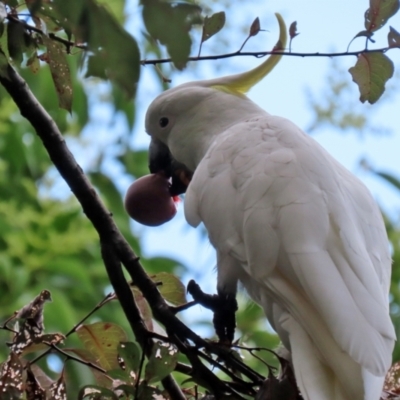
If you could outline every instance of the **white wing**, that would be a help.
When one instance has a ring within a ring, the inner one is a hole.
[[[342,397],[342,390],[357,400],[363,391],[375,392],[368,398],[374,399],[380,391],[381,378],[372,390],[361,376],[384,376],[390,365],[395,335],[388,311],[388,293],[391,265],[388,242],[380,212],[368,191],[361,182],[338,163],[316,142],[287,120],[266,114],[234,126],[218,137],[196,170],[185,199],[185,212],[188,222],[195,226],[203,220],[213,243],[221,257],[230,257],[240,263],[243,273],[240,278],[253,298],[263,306],[271,323],[279,333],[284,344],[292,350],[297,378],[301,375],[298,361],[308,353],[311,369],[321,364],[325,366],[338,382],[338,399]],[[318,390],[331,391],[321,378],[310,398],[321,398]],[[300,384],[304,393],[308,384]],[[313,354],[307,352],[307,348],[313,348]]]

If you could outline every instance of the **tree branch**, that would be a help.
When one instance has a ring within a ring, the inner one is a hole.
[[[63,38],[53,33],[46,34],[40,29],[35,26],[31,25],[24,21],[17,18],[17,16],[9,13],[7,15],[7,19],[12,22],[21,24],[26,30],[35,32],[41,35],[48,36],[49,38],[62,44],[66,47],[68,55],[70,52],[70,48],[75,47],[87,51],[88,47],[84,44],[76,43],[69,40]]]
[[[360,54],[377,53],[385,53],[390,50],[395,48],[393,47],[385,47],[377,49],[366,49],[357,51],[349,52],[348,51],[342,52],[334,52],[328,53],[316,52],[310,53],[288,52],[280,52],[279,55],[286,56],[306,58],[307,57],[324,57],[329,58],[349,56],[359,56]],[[260,58],[264,57],[268,55],[277,54],[273,51],[244,52],[237,51],[233,52],[224,54],[214,55],[195,57],[189,57],[187,61],[197,61],[214,60],[230,58],[237,57],[253,57]],[[171,63],[174,61],[170,58],[161,58],[163,59],[143,60],[141,62],[142,65],[154,65],[167,63]]]
[[[159,292],[156,285],[147,275],[135,254],[116,226],[109,211],[105,207],[66,145],[63,137],[54,121],[34,96],[23,79],[11,66],[7,65],[6,69],[0,77],[0,81],[17,105],[21,113],[33,126],[48,152],[52,161],[79,201],[85,213],[99,234],[103,259],[111,283],[134,333],[142,347],[152,336],[147,331],[141,319],[131,291],[122,271],[121,263],[125,266],[132,279],[139,288],[148,302],[156,319],[164,325],[172,342],[178,344],[182,352],[197,363],[193,366],[196,376],[206,369],[196,354],[199,348],[203,348],[223,359],[227,366],[242,373],[254,383],[261,382],[260,375],[247,366],[222,346],[204,340],[196,334],[176,317],[173,309],[168,306]],[[175,382],[172,377],[167,377],[162,382],[174,400],[184,400],[185,396]],[[215,376],[208,382],[211,389],[220,392],[222,387],[235,393],[235,389],[231,388]],[[195,346],[190,345],[189,341],[193,342]]]
[[[279,53],[281,56],[286,56],[306,58],[311,57],[323,57],[328,58],[352,56],[358,56],[362,54],[375,53],[384,53],[397,47],[384,47],[376,49],[369,49],[366,47],[365,49],[351,52],[347,51],[341,52],[308,52],[310,53],[292,52],[289,47],[289,51]],[[13,22],[22,24],[26,30],[35,32],[39,34],[48,36],[49,38],[65,45],[68,54],[70,54],[70,49],[74,47],[87,51],[88,49],[87,45],[80,43],[76,43],[61,37],[53,33],[45,34],[42,30],[19,19],[14,14],[8,14],[7,19]],[[224,59],[238,57],[253,57],[260,58],[277,53],[273,51],[241,52],[241,51],[245,43],[250,38],[249,36],[238,51],[223,54],[203,56],[193,56],[188,58],[188,61],[196,62],[200,61]],[[171,58],[159,58],[161,59],[140,60],[141,65],[156,65],[174,62]]]
[[[90,220],[99,234],[103,258],[109,278],[138,342],[143,345],[145,340],[150,340],[150,336],[146,335],[146,330],[128,284],[122,272],[120,261],[121,255],[135,267],[130,269],[131,276],[141,290],[156,294],[156,300],[161,303],[161,308],[167,310],[175,318],[159,293],[156,286],[145,272],[138,259],[118,229],[113,220],[110,213],[105,207],[66,145],[63,137],[54,121],[34,96],[23,79],[11,66],[7,64],[6,76],[0,76],[0,81],[17,105],[21,113],[33,126],[48,152],[52,161],[81,204],[84,212]],[[171,376],[162,380],[166,387],[171,393],[172,398],[179,400],[185,400],[185,397]],[[172,322],[171,318],[167,321]]]

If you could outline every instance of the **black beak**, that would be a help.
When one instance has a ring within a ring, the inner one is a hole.
[[[186,192],[187,187],[191,179],[193,174],[184,164],[180,163],[174,159],[166,145],[160,141],[154,138],[152,138],[149,148],[149,169],[151,173],[163,173],[167,178],[171,178],[171,184],[170,191],[172,197]]]

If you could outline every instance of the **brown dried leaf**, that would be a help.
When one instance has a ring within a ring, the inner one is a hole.
[[[384,389],[386,391],[400,395],[400,362],[394,363],[387,373],[385,378]]]
[[[154,327],[153,324],[153,317],[151,309],[147,301],[140,290],[136,287],[132,287],[131,289],[133,293],[135,300],[136,303],[140,311],[140,313],[148,330],[152,332]]]
[[[25,384],[25,388],[26,396],[27,400],[46,400],[46,393],[36,378],[34,374],[31,369],[32,368],[28,368],[27,371],[27,376]]]
[[[399,9],[400,5],[400,0],[370,0],[370,8],[366,11],[365,16],[365,28],[369,31],[373,32],[379,29],[385,25],[389,18],[396,14]]]
[[[49,392],[50,396],[49,400],[67,400],[66,383],[65,385],[64,374],[64,368],[59,378],[56,382],[52,383],[50,387],[49,388]]]
[[[11,352],[6,361],[1,365],[0,372],[0,393],[7,393],[10,397],[8,398],[19,398],[22,396],[23,388],[23,366],[18,356],[13,352]]]
[[[250,28],[249,35],[250,36],[255,36],[261,31],[260,22],[259,18],[257,16],[253,22]]]
[[[206,16],[204,20],[202,39],[201,41],[204,42],[213,36],[221,30],[225,24],[225,12],[221,11],[210,16],[210,17]]]
[[[297,32],[297,21],[293,21],[295,22],[292,22],[289,28],[289,35],[291,39],[292,39],[298,35],[299,35],[299,32]]]
[[[30,303],[26,305],[17,312],[16,318],[21,319],[27,319],[32,320],[33,325],[34,323],[38,328],[42,330],[44,329],[43,322],[43,310],[45,302],[49,301],[50,302],[52,301],[51,297],[51,293],[47,290],[43,290],[40,294],[33,299]]]
[[[42,38],[44,43],[47,48],[47,54],[48,62],[55,87],[59,102],[59,107],[71,112],[72,106],[72,97],[73,93],[72,88],[72,84],[69,66],[66,58],[65,47],[61,44],[43,35]]]
[[[400,47],[400,33],[396,31],[393,27],[390,27],[390,30],[388,34],[388,44],[390,48]]]

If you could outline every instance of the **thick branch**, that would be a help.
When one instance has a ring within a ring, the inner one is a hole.
[[[260,382],[260,376],[222,347],[203,340],[178,319],[171,308],[166,304],[153,281],[148,277],[131,248],[116,226],[110,214],[105,207],[66,145],[63,137],[55,123],[29,89],[26,83],[12,67],[7,65],[7,77],[0,75],[0,82],[11,96],[19,108],[23,116],[28,119],[41,139],[49,154],[52,161],[79,201],[85,213],[92,223],[99,234],[104,262],[111,282],[128,320],[139,342],[144,345],[149,337],[141,320],[131,292],[122,273],[120,262],[124,265],[132,279],[142,292],[149,303],[155,318],[164,325],[171,338],[179,342],[184,353],[188,351],[193,358],[193,348],[188,341],[195,343],[196,348],[205,348],[210,352],[215,354],[225,361],[227,366],[242,373],[255,383]],[[164,386],[175,400],[181,400],[185,398],[182,392],[171,377],[167,377],[163,382]],[[211,384],[217,392],[221,390],[221,383],[216,376]]]
[[[107,272],[116,294],[135,335],[140,343],[144,344],[143,340],[148,340],[145,336],[145,329],[131,292],[122,272],[120,261],[121,254],[135,267],[130,269],[132,277],[140,289],[147,292],[151,291],[155,297],[155,302],[161,303],[161,307],[169,312],[175,318],[164,302],[155,285],[147,276],[138,259],[116,226],[110,214],[105,207],[66,145],[65,141],[56,124],[30,91],[26,83],[9,64],[7,70],[7,77],[1,76],[0,81],[20,109],[21,114],[31,123],[47,150],[52,161],[81,204],[85,213],[93,224],[100,237],[102,252]],[[163,382],[168,390],[172,390],[171,396],[178,400],[184,400],[185,397],[171,377],[167,377]]]

